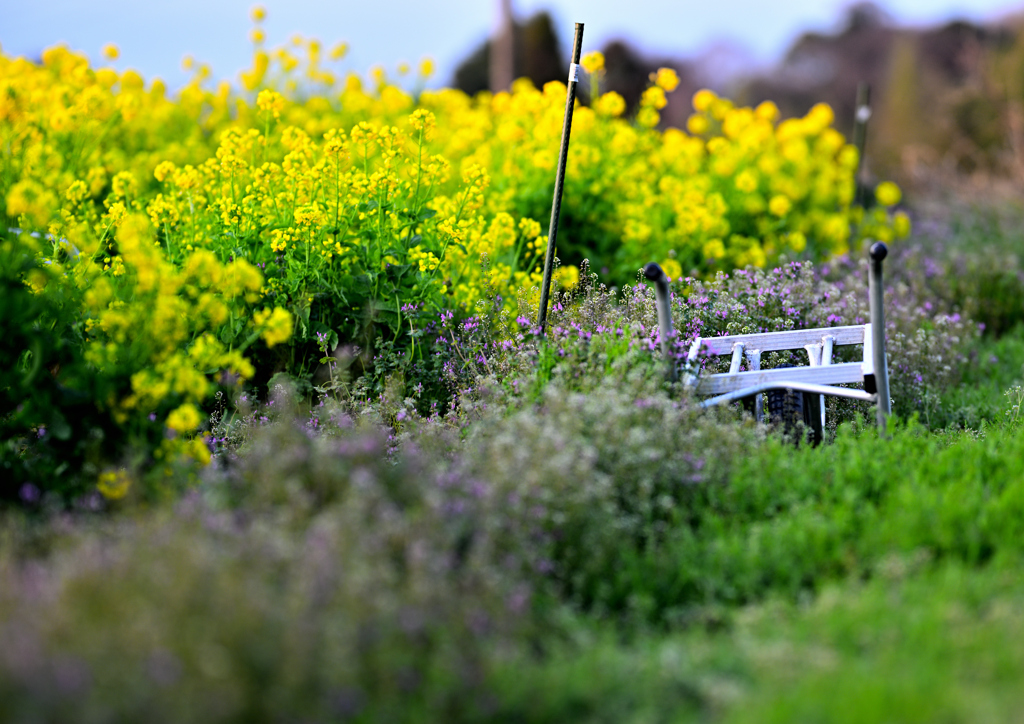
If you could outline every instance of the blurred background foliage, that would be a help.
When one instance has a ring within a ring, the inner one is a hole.
[[[680,79],[679,92],[670,96],[660,126],[684,128],[692,110],[688,101],[696,91],[706,86],[747,106],[770,100],[778,105],[783,118],[802,117],[818,102],[828,103],[835,112],[839,131],[851,132],[857,88],[862,81],[872,85],[873,109],[868,146],[869,169],[876,178],[892,178],[904,186],[934,185],[938,179],[993,176],[1018,181],[1024,173],[1024,18],[1013,14],[987,24],[955,19],[935,26],[903,27],[896,24],[879,4],[864,1],[850,6],[840,29],[833,33],[809,32],[797,37],[778,64],[758,71],[738,48],[717,47],[696,58],[677,58],[653,55],[625,40],[613,40],[601,48],[607,63],[603,89],[622,95],[630,112],[637,108],[650,74],[660,67],[673,67]],[[563,41],[548,14],[542,11],[515,24],[515,75],[529,77],[538,84],[563,78]],[[471,93],[487,88],[491,41],[487,41],[462,62],[454,77],[455,86]]]

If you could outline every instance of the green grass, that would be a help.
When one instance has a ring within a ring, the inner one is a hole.
[[[913,423],[893,427],[888,440],[869,430],[842,429],[832,446],[798,449],[773,441],[752,451],[736,462],[727,485],[711,486],[691,500],[677,523],[657,542],[622,546],[607,568],[594,573],[593,589],[587,602],[605,610],[630,611],[655,624],[698,622],[722,607],[747,604],[772,593],[794,598],[812,594],[831,581],[871,576],[888,556],[924,552],[930,560],[980,566],[999,553],[1024,553],[1024,437],[1016,427],[990,426],[983,435],[936,435]]]
[[[1024,380],[1024,329],[1018,326],[1009,333],[996,339],[985,337],[977,347],[967,370],[962,384],[943,393],[936,410],[933,414],[932,427],[946,427],[979,429],[986,424],[1003,418],[1006,406],[1005,390]]]
[[[512,662],[495,675],[502,701],[495,720],[534,722],[836,722],[1016,722],[1024,704],[1024,649],[1018,644],[1024,631],[1024,577],[1020,572],[1021,558],[1006,558],[980,569],[953,563],[932,567],[925,555],[892,555],[869,581],[854,579],[827,585],[816,596],[797,601],[779,598],[735,609],[721,626],[642,635],[624,643],[596,627],[581,626],[578,637],[541,662]]]

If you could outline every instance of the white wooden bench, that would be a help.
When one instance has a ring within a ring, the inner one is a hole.
[[[763,413],[762,393],[777,390],[785,390],[817,396],[813,426],[819,433],[825,426],[824,395],[862,400],[876,404],[878,425],[884,430],[891,408],[885,350],[882,261],[887,254],[887,246],[879,241],[870,248],[869,300],[871,321],[867,324],[695,339],[689,348],[685,366],[687,370],[699,370],[698,358],[701,352],[709,356],[732,355],[729,372],[701,376],[688,371],[681,380],[698,394],[713,396],[700,404],[707,407],[754,397],[756,418],[761,421]],[[674,334],[670,310],[669,280],[658,264],[650,263],[644,269],[646,278],[655,283],[662,351],[671,379],[678,379],[677,363],[671,351]],[[797,350],[802,348],[807,352],[809,365],[760,370],[762,354],[774,351]],[[833,350],[838,346],[863,344],[863,361],[832,364]],[[851,383],[863,383],[863,390],[836,386]],[[747,361],[747,371],[739,371],[745,356]]]

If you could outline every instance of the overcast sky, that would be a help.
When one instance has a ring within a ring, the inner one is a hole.
[[[180,60],[188,53],[211,64],[217,77],[235,81],[251,55],[249,10],[257,3],[247,0],[0,0],[0,44],[6,54],[36,57],[43,48],[63,41],[97,61],[104,43],[115,42],[123,53],[116,67],[137,69],[148,79],[157,75],[174,87],[186,79]],[[724,40],[746,46],[760,62],[772,62],[802,30],[835,30],[849,2],[834,0],[736,0],[689,2],[662,0],[517,0],[514,7],[521,18],[543,8],[552,12],[563,45],[569,45],[575,21],[585,22],[584,51],[598,48],[612,38],[626,38],[651,55],[688,57]],[[393,70],[400,61],[414,63],[428,55],[438,63],[438,82],[448,82],[457,63],[486,36],[493,24],[497,0],[356,0],[266,0],[268,16],[265,26],[271,46],[285,42],[294,33],[320,38],[328,48],[336,40],[348,41],[353,49],[341,69],[363,73],[376,63]],[[899,23],[924,24],[960,17],[983,21],[1024,8],[1024,0],[892,0],[883,6]]]

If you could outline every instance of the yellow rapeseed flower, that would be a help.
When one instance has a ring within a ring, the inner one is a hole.
[[[6,202],[6,208],[8,216],[15,218],[23,216],[28,220],[31,226],[42,229],[46,227],[52,214],[59,206],[59,202],[54,192],[36,181],[29,179],[23,179],[14,184],[8,191]]]
[[[112,61],[118,59],[120,52],[118,46],[112,43],[108,43],[102,47],[102,54],[105,59]]]
[[[819,132],[831,125],[834,120],[834,113],[831,107],[825,103],[818,103],[810,110],[805,118],[812,126],[815,130]]]
[[[659,69],[654,77],[654,84],[666,92],[672,92],[678,87],[680,80],[677,73],[674,69],[664,67]]]
[[[600,114],[612,117],[617,117],[626,111],[626,103],[623,97],[616,92],[611,91],[601,95],[598,99],[594,109]]]
[[[794,231],[787,236],[786,240],[788,244],[795,252],[800,253],[806,248],[807,242],[806,236],[801,231]]]
[[[745,169],[736,176],[734,184],[737,189],[745,193],[752,193],[758,188],[758,177],[756,172],[752,169]]]
[[[910,235],[911,229],[911,222],[909,216],[905,213],[901,211],[893,215],[893,230],[896,238],[904,238]]]
[[[343,59],[347,54],[349,50],[349,44],[345,42],[340,42],[334,45],[329,54],[329,57],[333,60],[337,61]]]
[[[605,59],[603,53],[597,51],[593,51],[582,56],[580,63],[587,72],[592,74],[602,72],[605,68]]]
[[[571,289],[579,283],[580,273],[578,267],[571,265],[560,266],[556,273],[556,283],[561,287],[565,289]]]
[[[768,206],[769,210],[774,216],[782,217],[790,212],[792,205],[790,199],[784,195],[779,194],[770,198]]]
[[[259,92],[257,99],[257,105],[259,109],[272,114],[274,118],[278,118],[285,105],[285,98],[279,93],[269,89],[265,89]]]
[[[197,437],[189,442],[185,450],[185,454],[200,464],[204,466],[208,465],[212,457],[208,447],[204,441]]]
[[[879,204],[886,207],[890,207],[899,203],[902,197],[901,191],[898,186],[894,183],[886,181],[878,185],[875,191],[875,197]]]
[[[667,100],[664,89],[657,85],[646,88],[641,97],[640,103],[642,107],[649,107],[659,110],[663,108],[667,105]]]
[[[708,131],[710,127],[710,124],[706,116],[694,114],[687,119],[687,128],[693,135],[702,135]]]
[[[251,17],[253,21],[259,23],[266,19],[267,12],[264,6],[260,5],[252,7],[251,13]]]
[[[703,113],[709,110],[718,97],[713,91],[706,89],[701,89],[695,94],[692,101],[693,106],[696,111]]]
[[[681,264],[675,258],[668,258],[661,262],[661,267],[670,280],[675,280],[681,278],[683,272]]]
[[[771,101],[764,101],[757,106],[755,110],[755,115],[760,119],[772,122],[776,121],[780,113],[776,104]]]
[[[253,319],[254,325],[261,330],[262,336],[268,347],[272,347],[289,339],[293,331],[294,319],[289,312],[276,306],[273,310],[265,309],[256,312]]]
[[[113,471],[107,471],[100,474],[97,483],[97,489],[103,497],[109,500],[118,500],[124,498],[129,491],[132,483],[132,479],[124,469]]]
[[[169,414],[166,420],[166,426],[171,429],[179,433],[184,433],[192,431],[199,427],[203,420],[202,414],[194,404],[190,403],[184,403]]]
[[[715,238],[705,243],[702,248],[703,254],[705,258],[714,259],[721,259],[725,257],[726,253],[725,247],[721,239]]]

